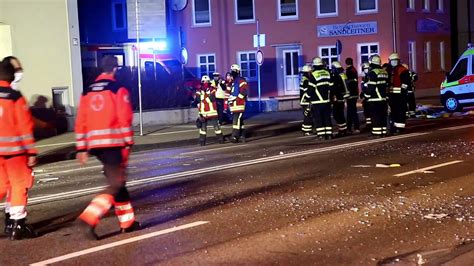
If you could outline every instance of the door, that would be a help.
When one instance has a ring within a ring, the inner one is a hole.
[[[283,63],[284,83],[285,95],[294,95],[299,93],[299,50],[295,49],[289,49],[287,50],[283,50]]]

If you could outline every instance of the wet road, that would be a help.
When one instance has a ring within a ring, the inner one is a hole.
[[[30,195],[29,220],[42,235],[35,239],[13,242],[0,238],[0,265],[18,265],[54,263],[58,265],[110,265],[259,264],[303,265],[312,264],[337,265],[344,264],[413,263],[418,260],[456,265],[465,264],[466,260],[455,261],[457,255],[473,250],[474,208],[474,173],[474,117],[454,117],[444,119],[410,121],[406,134],[379,139],[370,139],[363,134],[322,142],[295,133],[272,138],[252,139],[244,145],[231,144],[158,150],[133,154],[129,169],[129,184],[137,217],[145,227],[141,231],[119,235],[117,219],[111,214],[99,225],[98,232],[104,238],[99,241],[85,240],[82,228],[74,220],[96,192],[104,185],[100,165],[94,159],[82,169],[72,160],[36,167],[36,183]]]

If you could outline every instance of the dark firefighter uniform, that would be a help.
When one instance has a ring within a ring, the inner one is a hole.
[[[311,102],[314,98],[314,87],[315,85],[313,76],[311,74],[311,67],[306,64],[303,68],[300,81],[300,104],[303,109],[303,114],[304,116],[302,126],[302,131],[304,135],[310,135],[313,131],[312,105]]]
[[[217,89],[211,85],[210,80],[208,76],[203,76],[202,81],[202,85],[200,89],[196,92],[196,98],[198,102],[198,110],[201,121],[201,127],[199,130],[199,141],[201,146],[206,145],[207,127],[208,123],[212,124],[214,128],[215,133],[219,143],[224,143],[223,136],[218,119],[218,115],[216,99],[216,93]]]
[[[358,74],[356,68],[351,65],[346,69],[347,83],[347,87],[349,91],[349,96],[347,100],[347,127],[349,131],[352,131],[352,126],[355,132],[360,130],[360,125],[358,116],[357,111],[357,101],[359,97],[358,82]]]
[[[75,126],[76,140],[76,146],[79,153],[88,152],[92,155],[96,156],[103,165],[104,174],[107,179],[108,185],[104,191],[95,197],[79,217],[83,221],[90,226],[92,236],[97,237],[94,230],[99,221],[113,206],[121,228],[122,232],[127,232],[136,226],[134,212],[126,186],[126,169],[130,148],[133,144],[133,134],[132,125],[133,113],[128,90],[116,82],[113,73],[103,73],[97,77],[95,82],[85,89],[81,97]]]
[[[229,98],[229,108],[233,115],[233,128],[231,140],[232,142],[236,143],[240,141],[245,143],[245,129],[244,124],[243,115],[245,111],[246,103],[249,87],[248,83],[244,78],[240,76],[240,67],[237,65],[232,65],[231,70],[233,77],[233,81],[231,89],[231,95]]]
[[[325,69],[322,63],[319,58],[315,58],[320,60],[313,60],[313,64],[314,68],[312,75],[314,78],[314,86],[311,86],[314,88],[315,96],[314,100],[311,102],[313,111],[313,118],[315,122],[316,132],[318,137],[328,139],[332,138],[331,108],[330,95],[333,84],[331,79],[331,75],[329,71]],[[315,61],[317,61],[315,65]]]
[[[386,94],[388,82],[388,75],[386,71],[382,69],[380,65],[376,64],[370,64],[371,69],[368,75],[367,90],[364,95],[367,99],[370,105],[370,109],[372,117],[372,135],[377,136],[385,136],[387,133],[387,111]]]
[[[389,102],[391,112],[390,117],[393,133],[398,133],[404,130],[406,122],[407,102],[407,97],[408,89],[411,83],[410,75],[408,70],[400,64],[396,66],[391,68],[391,79],[388,97],[389,98],[388,102]]]
[[[370,104],[367,97],[364,96],[369,93],[367,91],[367,87],[369,68],[369,64],[365,62],[362,66],[362,69],[364,73],[364,76],[362,77],[361,86],[361,90],[360,97],[362,101],[363,110],[365,119],[366,127],[369,130],[371,130],[372,123],[370,111]]]
[[[347,78],[342,68],[336,67],[338,68],[333,68],[333,74],[332,78],[333,82],[333,86],[331,98],[333,102],[332,105],[333,116],[337,124],[338,130],[338,135],[345,135],[347,130],[346,119],[344,113],[345,103],[345,99],[350,95],[347,89],[346,82]]]
[[[411,118],[415,117],[416,112],[416,108],[415,89],[415,83],[418,79],[418,77],[417,73],[413,71],[409,71],[410,75],[411,82],[410,83],[407,90],[407,98],[408,108],[407,117],[411,117]]]

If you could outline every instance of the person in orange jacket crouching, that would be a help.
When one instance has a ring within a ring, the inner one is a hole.
[[[107,179],[108,187],[100,194],[95,197],[78,218],[88,226],[88,237],[98,239],[95,229],[101,219],[113,206],[119,221],[122,233],[131,232],[140,228],[140,224],[135,220],[134,211],[130,201],[129,193],[126,187],[126,170],[130,149],[133,144],[133,135],[132,124],[133,114],[128,90],[117,82],[114,77],[118,66],[117,58],[113,56],[106,56],[101,60],[102,73],[96,78],[95,82],[85,89],[81,97],[75,126],[77,154],[77,158],[83,166],[87,161],[89,153],[97,157],[103,165],[104,174]]]
[[[15,69],[7,60],[0,62],[0,199],[7,198],[6,202],[5,217],[5,234],[12,240],[19,240],[23,238],[31,238],[37,236],[29,225],[25,223],[27,214],[26,208],[28,196],[28,190],[32,187],[33,179],[31,167],[35,165],[37,152],[34,146],[33,129],[33,120],[26,101],[19,91],[13,90],[10,85],[15,78],[14,75]]]

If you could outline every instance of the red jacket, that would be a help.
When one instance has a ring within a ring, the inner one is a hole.
[[[26,101],[19,91],[14,90],[10,87],[10,83],[5,81],[0,81],[0,156],[7,156],[23,154],[28,154],[35,155],[37,151],[34,146],[33,127],[33,120]]]
[[[121,147],[133,145],[133,134],[132,125],[133,113],[130,101],[130,96],[128,90],[117,83],[112,75],[103,73],[97,77],[96,81],[86,89],[81,97],[75,126],[77,150],[82,151],[98,148]]]
[[[232,100],[230,106],[230,111],[233,113],[243,113],[245,110],[246,103],[249,87],[249,86],[245,78],[241,77],[237,77],[233,84],[232,83],[231,96]]]
[[[214,118],[218,116],[217,110],[216,99],[216,88],[211,86],[207,89],[203,87],[196,92],[196,96],[198,99],[198,108],[199,114],[205,118]]]

